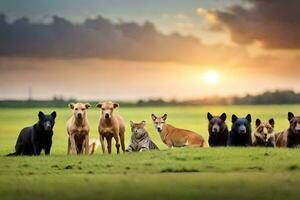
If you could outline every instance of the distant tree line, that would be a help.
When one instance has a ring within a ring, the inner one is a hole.
[[[247,95],[243,97],[231,96],[233,97],[224,97],[214,96],[197,99],[180,101],[176,100],[171,100],[167,101],[162,99],[139,100],[136,102],[123,102],[118,101],[123,107],[146,106],[180,106],[184,105],[188,106],[199,105],[254,105],[277,104],[300,104],[300,93],[290,90],[277,90],[275,91],[267,91],[261,94],[255,95]],[[55,97],[51,100],[0,100],[0,108],[23,108],[46,107],[66,107],[71,102],[76,102],[76,99],[70,99],[66,100],[62,98]],[[88,101],[91,105],[96,105],[99,101]]]
[[[254,105],[277,104],[300,104],[300,93],[296,93],[295,91],[291,90],[277,90],[273,91],[267,91],[261,94],[255,95],[251,95],[249,94],[245,96],[241,97],[236,96],[228,97],[212,96],[199,99],[180,101],[173,100],[169,101],[165,101],[161,99],[144,101],[141,100],[137,102],[137,105]]]
[[[234,104],[299,104],[300,102],[300,93],[297,93],[291,90],[278,90],[273,92],[269,91],[262,93],[264,94],[254,95],[247,95],[244,97],[240,98],[236,98],[233,100]]]

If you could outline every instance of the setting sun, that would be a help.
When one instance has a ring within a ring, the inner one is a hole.
[[[217,72],[213,70],[208,70],[210,71],[206,71],[203,76],[204,83],[205,82],[211,84],[215,84],[219,82],[219,76]]]

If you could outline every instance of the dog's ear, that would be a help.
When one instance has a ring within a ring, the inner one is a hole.
[[[119,106],[119,104],[118,103],[114,103],[113,105],[114,109],[118,108]]]
[[[130,126],[133,127],[134,126],[134,122],[132,121],[130,121]]]
[[[74,109],[74,103],[70,103],[69,105],[68,103],[68,107],[72,109]]]
[[[221,113],[223,114],[219,117],[225,122],[227,118],[227,117],[226,113]]]
[[[273,129],[275,126],[275,121],[272,117],[270,120],[269,118],[269,123],[272,127]]]
[[[144,128],[146,125],[146,121],[143,120],[141,123]]]
[[[157,117],[156,118],[155,114],[152,114],[151,117],[153,121],[155,121]]]
[[[235,123],[238,119],[238,118],[234,113],[232,116],[232,123]]]
[[[250,124],[252,121],[252,119],[251,114],[248,114],[246,117],[247,120]]]
[[[102,103],[98,103],[96,106],[96,107],[101,108],[102,108]]]
[[[261,124],[261,120],[260,119],[256,119],[256,127],[259,127]]]
[[[289,112],[288,115],[288,120],[290,121],[294,118],[294,114],[291,112]]]
[[[165,122],[167,118],[167,114],[164,114],[162,117],[162,118]]]
[[[207,114],[207,118],[210,122],[211,119],[213,119],[213,117],[211,113],[209,111]]]
[[[41,110],[38,114],[38,116],[40,120],[43,119],[45,115],[44,114]]]
[[[56,118],[57,114],[54,110],[51,114],[51,115],[53,118],[54,120]]]
[[[92,106],[88,103],[85,103],[86,110],[87,109],[88,109]]]

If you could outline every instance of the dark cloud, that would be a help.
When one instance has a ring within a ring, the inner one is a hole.
[[[296,49],[300,48],[300,0],[245,0],[249,5],[247,6],[235,5],[229,8],[225,11],[208,10],[206,14],[214,16],[215,22],[212,27],[212,28],[216,30],[221,27],[229,31],[233,41],[239,44],[249,44],[258,41],[266,48],[275,48]]]
[[[16,20],[9,24],[4,15],[0,15],[0,56],[13,56],[44,57],[48,58],[57,57],[63,57],[115,59],[151,61],[171,61],[187,63],[203,63],[222,62],[224,58],[228,59],[228,54],[235,55],[242,52],[237,49],[227,47],[223,45],[204,45],[199,39],[189,36],[183,36],[176,33],[168,35],[159,32],[152,23],[148,22],[141,24],[126,22],[112,23],[111,21],[100,16],[94,19],[86,19],[83,23],[75,24],[61,17],[54,16],[51,23],[34,23],[25,17]]]

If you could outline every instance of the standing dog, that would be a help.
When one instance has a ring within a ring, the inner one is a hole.
[[[208,127],[209,137],[208,143],[209,142],[210,147],[223,146],[227,146],[227,142],[229,133],[228,128],[225,122],[227,117],[225,113],[223,113],[220,117],[218,116],[212,116],[212,114],[208,112],[207,117],[209,121]]]
[[[43,150],[45,151],[45,155],[49,155],[50,153],[51,148],[52,144],[53,128],[55,123],[56,113],[57,112],[53,112],[49,115],[45,115],[42,111],[38,113],[39,120],[37,123],[30,127],[23,128],[20,133],[15,146],[15,153],[8,154],[8,156],[29,155],[40,155],[41,151]]]
[[[275,141],[275,137],[274,128],[275,122],[273,118],[266,122],[261,122],[260,118],[256,120],[256,128],[253,135],[253,146],[270,147],[274,147],[276,146]]]
[[[118,108],[119,104],[111,102],[103,102],[105,103],[101,103],[97,104],[97,107],[101,109],[102,113],[100,119],[98,129],[100,141],[103,153],[105,153],[104,138],[106,139],[107,143],[107,149],[109,154],[111,154],[112,150],[111,146],[112,140],[113,137],[116,141],[116,145],[117,153],[119,153],[120,143],[119,145],[119,141],[120,139],[122,151],[125,152],[125,127],[123,119],[119,116],[113,116],[113,113],[114,109]]]
[[[294,116],[294,114],[290,112],[288,114],[288,118],[290,125],[290,127],[286,130],[282,132],[276,134],[276,146],[281,147],[286,147],[290,148],[299,147],[300,145],[300,116]]]
[[[154,123],[155,128],[159,133],[162,140],[169,148],[176,147],[183,147],[187,146],[192,147],[206,147],[207,145],[203,137],[196,133],[188,130],[180,129],[174,127],[168,124],[166,124],[167,114],[165,114],[161,117],[158,117],[153,114],[152,115],[152,119]]]
[[[131,121],[130,122],[131,130],[132,134],[131,136],[131,140],[130,144],[126,150],[127,152],[138,151],[139,151],[158,150],[160,150],[159,149],[156,144],[152,141],[148,133],[145,128],[146,124],[145,120],[140,123],[135,123]]]
[[[228,138],[228,146],[251,146],[252,144],[252,140],[251,131],[252,133],[251,126],[251,115],[249,114],[245,117],[247,118],[239,118],[235,115],[232,115],[232,126],[229,137]]]
[[[90,130],[89,122],[87,118],[87,109],[89,109],[90,108],[90,104],[86,103],[70,103],[69,106],[72,109],[73,113],[72,117],[68,120],[67,125],[67,131],[69,136],[68,141],[68,154],[83,154],[83,151],[85,154],[89,154],[89,128]]]

